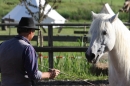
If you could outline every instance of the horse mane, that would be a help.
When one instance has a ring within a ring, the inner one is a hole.
[[[116,39],[115,48],[119,51],[115,52],[118,54],[116,55],[120,55],[118,59],[119,61],[118,65],[120,65],[120,67],[124,68],[124,69],[126,73],[125,74],[128,80],[130,79],[129,74],[130,76],[130,31],[129,30],[123,23],[120,19],[116,19],[116,21],[112,23],[113,26],[115,30],[116,34]]]

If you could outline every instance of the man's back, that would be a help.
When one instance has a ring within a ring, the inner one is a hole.
[[[27,43],[23,40],[19,40],[15,38],[13,38],[9,40],[4,42],[0,45],[0,64],[1,72],[2,82],[2,86],[31,86],[30,80],[27,78],[25,78],[25,71],[24,67],[23,62],[24,61],[22,57],[23,52],[26,46],[30,44]]]

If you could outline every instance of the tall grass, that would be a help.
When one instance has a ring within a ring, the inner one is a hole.
[[[60,70],[61,72],[61,74],[57,77],[54,79],[59,80],[87,80],[85,79],[94,80],[102,80],[107,79],[107,76],[103,76],[102,73],[100,76],[96,76],[92,74],[90,70],[91,70],[91,64],[87,63],[85,56],[81,56],[79,57],[75,55],[71,56],[67,55],[69,54],[64,54],[64,58],[63,56],[60,56],[54,57],[54,68],[56,68]],[[43,69],[42,71],[48,71],[48,58],[44,58],[43,61],[43,66],[44,64]]]
[[[107,79],[107,75],[102,75],[102,74],[99,76],[94,76],[97,74],[93,74],[91,70],[91,68],[92,64],[89,64],[86,59],[85,54],[84,52],[79,52],[81,53],[75,52],[71,53],[67,52],[68,53],[64,52],[66,53],[57,52],[59,53],[54,53],[54,58],[53,56],[54,62],[54,68],[58,69],[62,72],[61,73],[58,77],[54,78],[57,80],[87,80],[85,79],[92,80],[102,80]],[[43,53],[42,59],[43,57],[42,66],[39,66],[39,69],[41,69],[41,71],[48,71],[49,64],[48,61],[48,56],[44,56],[45,54]],[[77,42],[79,43],[78,46],[83,46],[82,42],[83,41],[79,39]]]

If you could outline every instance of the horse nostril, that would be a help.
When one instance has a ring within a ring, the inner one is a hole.
[[[91,61],[95,58],[95,54],[91,53],[90,54],[89,56],[86,52],[85,54],[86,58],[87,58],[88,62],[93,62]]]
[[[101,50],[98,50],[99,53]]]
[[[94,59],[95,58],[95,54],[91,53],[90,57],[92,58],[90,59]]]

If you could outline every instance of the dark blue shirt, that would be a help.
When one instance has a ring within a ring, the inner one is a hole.
[[[38,80],[41,79],[42,75],[42,72],[38,70],[38,66],[37,59],[38,57],[35,50],[28,40],[28,39],[23,36],[18,35],[18,36],[15,37],[15,38],[24,40],[26,42],[29,44],[30,44],[30,45],[26,47],[22,55],[22,57],[24,64],[25,71],[26,71],[29,78],[34,80]]]

